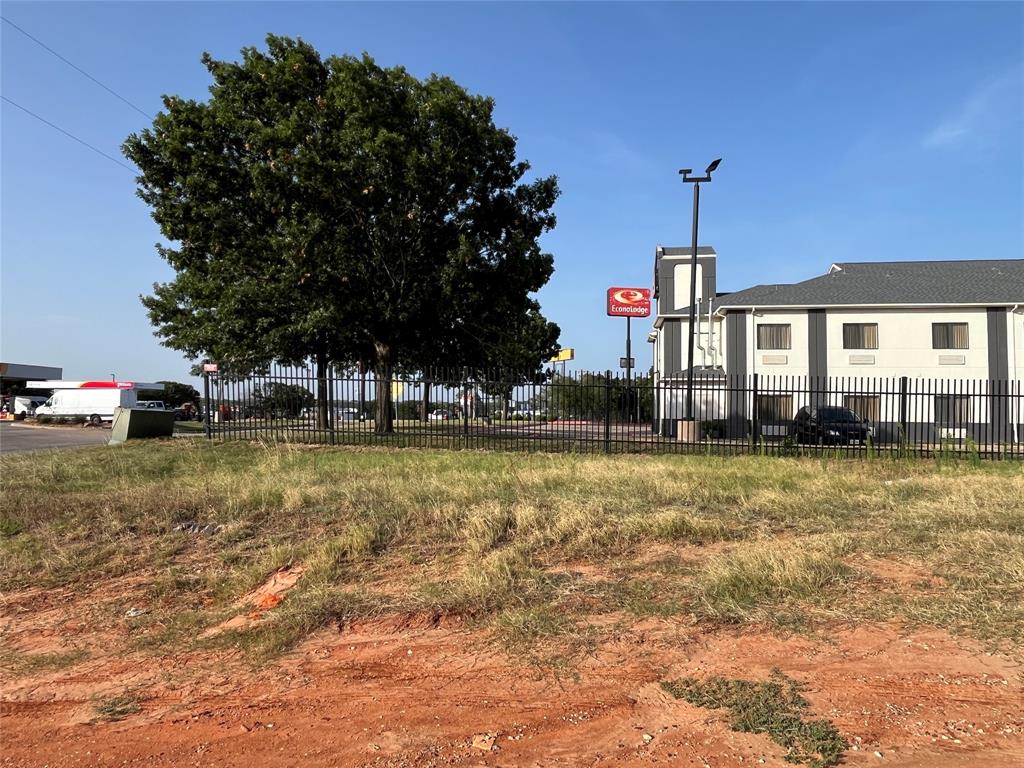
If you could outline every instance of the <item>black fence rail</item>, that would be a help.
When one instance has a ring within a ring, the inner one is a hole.
[[[689,415],[685,379],[654,379],[646,375],[630,379],[618,373],[577,371],[518,377],[501,372],[433,371],[378,382],[372,374],[332,371],[319,378],[311,368],[274,367],[262,374],[240,379],[211,374],[208,380],[208,437],[220,439],[261,439],[335,445],[366,445],[556,451],[799,455],[824,453],[860,456],[891,454],[928,456],[945,454],[989,458],[1024,458],[1024,389],[1020,380],[770,376],[697,376]]]

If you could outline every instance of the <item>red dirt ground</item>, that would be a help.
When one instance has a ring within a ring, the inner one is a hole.
[[[765,678],[774,666],[806,685],[813,716],[831,719],[851,743],[842,765],[1009,768],[1024,765],[1024,679],[1019,663],[938,631],[903,631],[890,625],[849,628],[824,639],[784,638],[757,631],[706,630],[681,621],[644,620],[608,639],[572,670],[538,670],[487,646],[478,634],[455,623],[395,619],[321,631],[280,661],[255,671],[229,651],[156,656],[127,649],[128,623],[100,609],[111,594],[130,595],[143,586],[122,581],[90,596],[61,590],[8,593],[0,598],[0,640],[20,654],[57,653],[80,647],[89,655],[60,670],[27,674],[4,668],[0,718],[1,766],[535,766],[784,766],[783,750],[766,736],[730,732],[723,712],[699,709],[664,694],[657,682],[689,675]],[[127,692],[139,696],[141,711],[118,722],[97,721],[96,701]]]

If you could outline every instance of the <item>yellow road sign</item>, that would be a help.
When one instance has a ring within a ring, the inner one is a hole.
[[[547,362],[553,363],[565,362],[573,360],[575,351],[574,348],[563,348],[565,349],[560,349],[558,353]]]

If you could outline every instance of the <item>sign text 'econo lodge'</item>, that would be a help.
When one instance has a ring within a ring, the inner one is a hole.
[[[607,315],[618,317],[648,317],[651,313],[650,289],[642,288],[610,287],[607,293]]]

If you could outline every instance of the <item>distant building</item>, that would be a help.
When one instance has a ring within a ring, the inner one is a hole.
[[[0,393],[7,395],[25,390],[28,381],[33,380],[61,379],[63,373],[62,368],[56,367],[0,362]]]
[[[697,312],[694,374],[707,386],[709,380],[739,377],[784,377],[813,391],[815,381],[851,379],[890,383],[902,377],[974,383],[975,391],[1020,384],[1024,376],[1024,260],[849,262],[832,264],[824,275],[793,284],[759,285],[729,293],[717,292],[717,253],[710,247],[697,249]],[[680,417],[678,388],[686,383],[691,248],[658,247],[655,258],[655,294],[657,309],[653,332],[655,379],[673,391],[662,400],[661,414],[667,421]],[[945,393],[931,397],[931,408],[917,418],[936,424],[955,415],[959,421],[979,422],[993,417],[965,394]],[[847,398],[833,403],[853,405],[869,419],[886,421],[880,397]],[[776,423],[786,423],[804,403],[793,397],[763,404]]]

